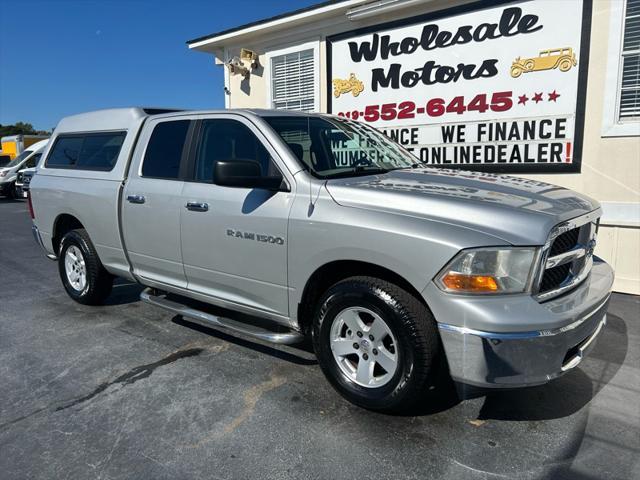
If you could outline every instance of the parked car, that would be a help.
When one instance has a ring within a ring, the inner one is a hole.
[[[32,178],[36,171],[36,167],[24,169],[18,172],[16,176],[15,188],[16,196],[20,198],[27,198],[28,193],[29,189],[29,185]]]
[[[370,409],[399,411],[421,400],[441,358],[457,383],[500,388],[543,384],[576,367],[593,345],[604,324],[614,271],[593,253],[601,208],[597,202],[577,192],[527,179],[423,167],[410,153],[371,127],[345,118],[278,111],[163,111],[132,108],[100,111],[63,118],[31,184],[29,200],[35,238],[50,258],[57,260],[62,284],[71,298],[82,304],[102,304],[111,291],[114,275],[145,285],[141,299],[192,321],[278,343],[294,343],[310,336],[321,368],[332,385],[350,401]],[[254,316],[250,323],[213,314],[208,303]]]
[[[44,140],[31,145],[19,155],[6,165],[0,169],[0,194],[11,198],[23,196],[16,191],[16,185],[17,175],[20,170],[27,168],[32,168],[36,166],[48,141]]]

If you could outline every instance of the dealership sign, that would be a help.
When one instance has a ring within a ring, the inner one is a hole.
[[[370,123],[403,145],[424,162],[443,167],[515,172],[580,172],[580,164],[591,5],[590,0],[556,0],[558,1],[481,2],[423,16],[337,35],[328,39],[328,79],[329,111],[344,117]]]

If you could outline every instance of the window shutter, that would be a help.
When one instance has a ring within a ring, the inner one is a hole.
[[[307,112],[313,111],[315,106],[314,57],[313,49],[277,56],[271,58],[272,80],[272,104],[275,109],[297,110]]]
[[[622,54],[622,66],[620,90],[619,111],[619,120],[635,120],[640,119],[640,0],[627,0],[625,15]]]

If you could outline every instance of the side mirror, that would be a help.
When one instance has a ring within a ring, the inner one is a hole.
[[[240,188],[254,188],[278,191],[283,189],[284,182],[282,176],[272,177],[268,177],[262,176],[261,166],[258,162],[250,160],[236,160],[234,161],[216,161],[214,165],[214,182],[216,185]]]

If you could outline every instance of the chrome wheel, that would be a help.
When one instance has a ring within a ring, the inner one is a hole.
[[[76,290],[80,292],[83,291],[87,284],[87,277],[85,261],[80,249],[74,245],[72,245],[66,250],[64,262],[65,266],[65,271],[69,284]]]
[[[363,387],[371,388],[383,386],[392,379],[398,367],[398,361],[397,342],[389,327],[379,315],[370,310],[363,307],[351,307],[342,311],[334,318],[331,328],[330,336],[331,348],[334,358],[342,372],[355,383]]]

